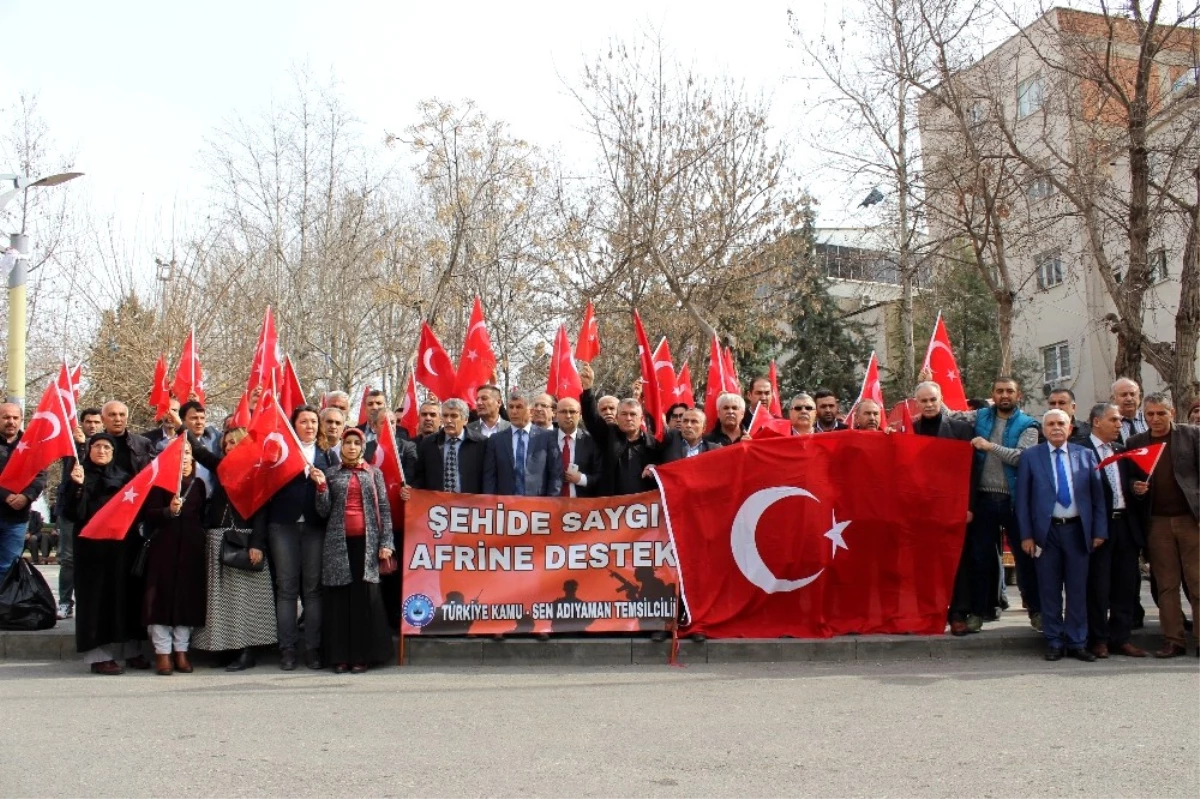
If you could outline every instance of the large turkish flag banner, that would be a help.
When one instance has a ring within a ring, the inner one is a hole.
[[[654,469],[662,494],[667,523],[678,557],[682,592],[689,616],[688,632],[700,632],[712,637],[775,637],[818,638],[857,633],[943,633],[966,524],[972,448],[966,442],[868,431],[843,431],[835,435],[776,438],[721,449],[702,458],[685,459]]]

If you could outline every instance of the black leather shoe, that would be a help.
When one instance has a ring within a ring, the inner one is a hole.
[[[1073,648],[1067,650],[1067,655],[1070,657],[1083,662],[1095,662],[1097,659],[1096,655],[1084,648]]]
[[[224,668],[228,672],[235,672],[253,668],[256,664],[255,658],[250,648],[244,648],[239,653],[237,657]]]
[[[285,671],[293,671],[297,666],[297,660],[295,650],[291,649],[285,649],[281,651],[280,668]]]
[[[307,668],[314,670],[322,670],[323,665],[319,652],[313,651],[308,651],[305,659]]]
[[[668,635],[666,631],[659,630],[655,631],[651,634],[651,641],[656,642],[662,642],[667,641]]]
[[[1055,647],[1051,647],[1047,649],[1045,656],[1045,660],[1050,661],[1058,661],[1062,659],[1064,655],[1064,650],[1061,648]]]
[[[702,633],[694,633],[689,636],[691,641],[698,643],[702,643],[707,640],[707,636]]]

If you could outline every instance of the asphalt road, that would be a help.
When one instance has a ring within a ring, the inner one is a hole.
[[[1097,664],[1005,659],[967,661],[571,669],[389,669],[361,676],[284,672],[267,665],[235,676],[211,669],[165,678],[142,672],[113,678],[88,675],[79,663],[0,663],[0,794],[7,796],[203,796],[1183,796],[1200,796],[1200,669],[1192,656],[1171,661],[1115,659]]]

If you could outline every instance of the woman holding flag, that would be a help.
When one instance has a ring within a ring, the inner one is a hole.
[[[324,642],[327,658],[334,663],[334,673],[364,673],[369,664],[387,661],[392,657],[392,640],[379,587],[379,560],[392,557],[394,546],[391,513],[383,473],[364,461],[365,437],[361,429],[349,428],[342,433],[341,464],[328,471],[326,489],[317,491],[317,513],[328,520],[324,548],[322,579],[324,590]]]
[[[164,676],[171,675],[173,670],[186,674],[193,671],[188,655],[192,628],[205,625],[207,604],[204,514],[206,491],[204,483],[195,476],[191,446],[182,446],[181,475],[177,492],[155,486],[148,495],[142,513],[145,532],[149,539],[142,621],[146,625],[154,647],[157,673]]]
[[[193,434],[188,435],[195,460],[208,469],[213,479],[213,493],[205,510],[204,525],[207,530],[207,609],[205,626],[192,638],[192,646],[199,650],[237,652],[236,656],[226,667],[227,671],[241,671],[257,665],[251,647],[276,643],[275,610],[270,568],[260,550],[250,550],[249,558],[254,566],[262,565],[260,571],[222,565],[221,554],[226,530],[234,529],[251,533],[254,521],[244,519],[231,502],[220,480],[218,467],[222,460],[247,434],[246,429],[238,427],[226,431],[220,439],[220,455],[204,448]]]
[[[121,538],[96,538],[80,536],[74,541],[75,591],[77,599],[76,630],[77,649],[94,674],[115,675],[123,673],[120,660],[135,668],[149,668],[139,642],[145,639],[145,629],[140,622],[142,581],[130,572],[143,543],[134,526],[126,529]],[[121,491],[131,477],[114,462],[115,440],[107,432],[99,432],[89,440],[83,461],[75,465],[62,489],[66,494],[63,513],[81,532],[103,506]]]

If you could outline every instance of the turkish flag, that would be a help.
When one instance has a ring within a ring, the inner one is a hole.
[[[407,385],[399,416],[399,423],[408,433],[411,439],[416,437],[419,424],[419,404],[417,398],[415,376],[411,372],[408,377]]]
[[[870,357],[860,394],[852,406],[847,416],[847,423],[852,429],[854,425],[854,419],[858,405],[865,399],[870,399],[876,402],[882,414],[885,408],[877,358],[876,353],[873,351]]]
[[[205,404],[204,375],[198,352],[195,344],[194,327],[189,333],[184,346],[172,386],[172,391],[181,404],[190,401],[192,393],[201,404]]]
[[[565,324],[561,324],[556,334],[550,367],[550,378],[547,385],[547,392],[559,399],[566,397],[579,401],[582,393],[581,379],[575,362],[572,357],[570,344]]]
[[[273,376],[277,374],[281,365],[277,333],[271,307],[267,306],[254,353],[246,391],[252,392],[257,388],[263,387],[271,382]]]
[[[664,413],[674,404],[678,402],[676,398],[676,375],[667,338],[663,337],[654,351],[652,358],[655,373],[659,388],[660,406]]]
[[[594,315],[593,303],[589,301],[585,313],[577,340],[574,355],[576,361],[590,362],[601,353],[601,346],[598,334],[598,323]]]
[[[731,348],[723,348],[722,354],[723,360],[724,390],[732,393],[741,394],[741,387],[736,368],[735,360]]]
[[[914,420],[919,414],[919,407],[914,399],[910,398],[896,404],[889,413],[887,419],[888,426],[895,431],[915,434]]]
[[[82,363],[71,369],[70,377],[76,401],[79,399],[81,392],[81,378],[83,366]]]
[[[77,423],[77,401],[79,394],[78,388],[74,380],[73,374],[64,361],[61,365],[59,374],[54,384],[57,392],[62,401],[65,415],[69,427],[73,430]]]
[[[418,356],[415,367],[416,379],[440,400],[444,400],[456,397],[456,373],[451,359],[427,322],[423,321],[418,346]]]
[[[405,479],[399,457],[399,449],[395,435],[395,427],[390,422],[380,425],[372,465],[382,471],[387,492],[394,530],[400,531],[403,527],[404,505],[400,497],[401,488],[405,485]]]
[[[75,443],[72,434],[76,418],[67,412],[61,390],[56,381],[49,384],[43,393],[36,410],[0,475],[0,487],[13,494],[22,492],[31,484],[39,473],[61,457],[76,457]]]
[[[289,356],[285,356],[281,370],[281,384],[279,388],[280,406],[288,416],[296,408],[307,404],[299,380]]]
[[[77,535],[83,538],[98,540],[123,540],[136,521],[145,500],[152,488],[159,487],[177,494],[180,488],[184,436],[177,436],[145,467],[98,511]]]
[[[695,403],[689,364],[685,363],[675,378],[674,397],[674,402],[686,404],[690,408],[694,407]]]
[[[475,406],[477,387],[491,382],[496,366],[496,360],[485,321],[480,298],[476,296],[459,360],[455,384],[454,396],[464,399],[471,408]]]
[[[710,430],[718,426],[717,397],[726,390],[725,362],[718,339],[714,336],[710,344],[710,351],[708,371],[706,383],[704,411],[706,418],[706,425]]]
[[[1097,468],[1102,468],[1110,464],[1123,459],[1131,460],[1142,472],[1148,476],[1152,474],[1166,446],[1163,442],[1136,449],[1128,449],[1101,460]]]
[[[169,412],[171,391],[168,381],[168,367],[165,355],[160,354],[156,362],[155,367],[152,386],[148,401],[149,406],[155,409],[155,420],[159,421]]]
[[[666,522],[677,554],[683,595],[689,615],[688,631],[716,637],[813,638],[855,633],[942,634],[965,533],[972,449],[966,442],[919,436],[891,436],[849,431],[833,436],[793,436],[753,442],[750,446],[722,448],[702,459],[684,459],[653,469],[662,493]]]
[[[964,411],[968,409],[964,386],[950,342],[944,321],[939,313],[928,347],[923,367],[932,372],[932,380],[940,386],[943,404],[947,409],[955,411]]]
[[[652,430],[659,441],[664,438],[664,409],[661,404],[656,368],[643,325],[638,312],[634,308],[633,317],[643,384],[642,402],[646,419],[650,420]]]
[[[302,452],[300,442],[279,404],[268,391],[264,391],[265,400],[260,400],[261,411],[256,414],[247,430],[247,434],[221,461],[217,468],[218,475],[230,501],[242,517],[248,519],[288,482],[306,471],[309,465]]]
[[[372,388],[368,383],[364,388],[360,398],[360,403],[356,425],[361,428],[365,426],[369,420],[369,414],[367,406],[367,398]]]
[[[228,424],[228,429],[243,428],[247,428],[251,422],[251,415],[249,407],[249,398],[248,393],[243,393],[240,398],[237,407]]]
[[[792,430],[790,422],[785,419],[771,418],[769,411],[760,403],[756,407],[747,432],[753,440],[761,440],[775,437],[792,436]]]
[[[769,409],[771,415],[779,419],[784,416],[782,409],[780,393],[778,387],[777,365],[773,358],[770,363],[769,374],[772,396]]]

